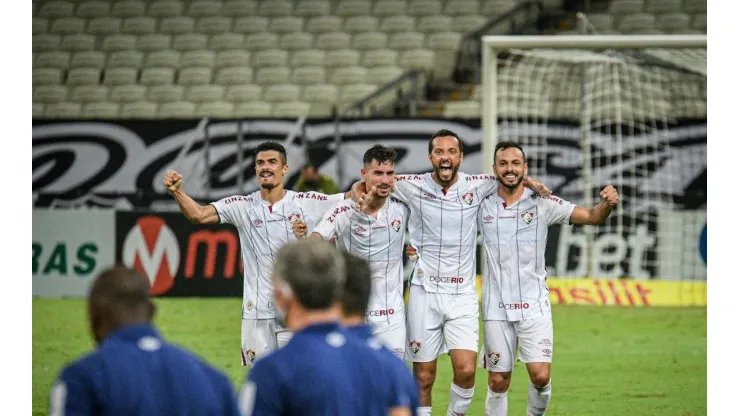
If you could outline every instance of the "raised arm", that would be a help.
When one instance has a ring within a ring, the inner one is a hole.
[[[571,223],[583,225],[598,225],[603,223],[608,218],[612,211],[613,207],[617,205],[619,201],[619,196],[616,190],[613,186],[609,185],[602,190],[600,194],[602,199],[597,205],[590,209],[577,206],[574,208],[570,218]]]
[[[215,224],[219,222],[219,217],[214,205],[200,205],[186,194],[182,188],[183,179],[182,175],[175,171],[170,171],[165,174],[163,181],[165,187],[172,195],[178,204],[180,210],[183,214],[191,223],[200,224]]]

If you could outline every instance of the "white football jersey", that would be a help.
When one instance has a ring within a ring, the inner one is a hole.
[[[314,230],[326,240],[336,238],[337,247],[365,259],[371,268],[372,287],[366,315],[368,323],[375,327],[405,322],[403,291],[403,252],[406,227],[410,211],[406,205],[392,198],[388,198],[375,217],[356,211],[355,202],[350,199],[336,204],[324,217]]]
[[[412,246],[416,249],[419,258],[413,272],[411,284],[422,285],[427,292],[460,294],[475,293],[477,224],[476,217],[479,205],[483,199],[498,189],[498,181],[491,175],[470,175],[458,172],[458,180],[446,193],[432,178],[432,172],[420,175],[404,175],[396,178],[396,188],[392,195],[408,206],[411,212],[408,227]]]
[[[500,320],[517,321],[544,315],[549,317],[551,313],[548,288],[546,282],[547,275],[545,261],[548,227],[555,223],[568,224],[575,205],[554,196],[548,197],[541,197],[526,188],[523,195],[517,203],[507,206],[497,194],[492,195],[485,199],[480,207],[478,218],[479,226],[483,237],[486,256],[483,278],[482,310],[484,320]]]
[[[212,204],[219,215],[219,223],[235,225],[239,233],[244,271],[244,285],[242,315],[242,319],[265,319],[274,318],[274,312],[272,274],[275,257],[279,249],[283,244],[296,239],[292,231],[292,223],[299,218],[305,221],[310,232],[330,207],[344,199],[344,193],[327,195],[314,192],[298,193],[287,190],[285,196],[273,206],[262,199],[259,190],[245,196],[236,196],[224,198]]]

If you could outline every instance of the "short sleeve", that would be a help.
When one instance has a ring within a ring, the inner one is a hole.
[[[343,217],[343,212],[354,209],[344,202],[340,202],[329,209],[313,230],[315,232],[321,235],[324,240],[330,240],[338,236],[341,218]]]
[[[245,416],[264,416],[281,415],[284,413],[283,402],[283,393],[280,374],[272,363],[263,359],[257,362],[249,374],[248,379],[240,391],[239,402],[240,412]]]
[[[84,416],[96,414],[95,405],[95,395],[93,387],[82,371],[82,370],[73,366],[63,370],[59,377],[53,384],[50,390],[49,403],[49,416],[76,415]]]
[[[242,196],[230,196],[211,203],[215,208],[219,218],[219,223],[226,224],[239,225],[241,221],[240,220],[239,209],[244,209],[244,204],[246,204],[248,197]]]
[[[400,175],[396,176],[394,189],[392,193],[392,197],[406,204],[410,203],[413,198],[414,193],[419,189],[414,182],[417,178],[421,178],[413,175]]]
[[[328,195],[316,192],[306,192],[304,193],[297,193],[295,198],[296,203],[301,207],[305,214],[309,216],[315,223],[319,222],[331,207],[345,200],[345,193],[332,194]]]
[[[539,197],[539,204],[547,220],[548,225],[559,224],[570,224],[570,219],[575,206],[576,205],[555,196],[548,197]]]
[[[477,193],[479,198],[483,199],[493,194],[498,191],[499,181],[492,175],[469,175],[468,179],[473,188]]]

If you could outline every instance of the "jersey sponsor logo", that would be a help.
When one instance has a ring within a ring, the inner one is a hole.
[[[186,263],[184,273],[184,278],[190,278],[194,276],[196,268],[197,251],[202,245],[206,245],[206,257],[203,276],[210,279],[214,277],[216,269],[216,259],[219,246],[224,246],[226,250],[226,255],[223,264],[225,278],[232,278],[235,273],[238,257],[238,243],[236,235],[232,232],[225,230],[218,231],[200,230],[191,234],[188,242]]]
[[[491,352],[486,354],[487,355],[487,359],[490,367],[496,367],[499,362],[501,357],[501,353],[497,352]]]
[[[295,213],[288,216],[288,222],[290,222],[291,224],[301,219],[301,214],[299,213]]]
[[[446,283],[461,284],[465,281],[463,277],[455,276],[451,277],[449,276],[431,276],[430,274],[429,279],[431,282],[440,283]]]
[[[559,204],[559,205],[563,205],[563,200],[557,197],[553,196],[546,196],[548,197],[543,197],[544,199],[551,200]]]
[[[484,218],[484,224],[488,224],[492,223],[495,219],[494,217],[490,215],[486,215]]]
[[[469,205],[471,205],[473,202],[474,197],[472,192],[467,192],[469,193],[465,193],[462,197],[462,200],[465,202]]]
[[[256,219],[252,221],[255,228],[262,228],[260,227],[264,224],[263,223],[260,219]]]
[[[466,177],[466,180],[470,181],[473,180],[495,180],[495,176],[491,175],[470,175]]]
[[[333,223],[337,215],[346,212],[350,210],[350,206],[342,206],[335,208],[331,215],[326,219],[331,223]]]
[[[123,243],[122,254],[122,260],[125,265],[136,269],[146,275],[150,281],[152,294],[157,295],[166,293],[174,284],[174,279],[178,272],[180,261],[180,252],[176,236],[172,230],[160,216],[143,216],[138,219],[136,224],[128,233]]]
[[[440,200],[443,199],[438,196],[427,192],[423,192],[423,198],[431,200]]]
[[[380,316],[390,316],[394,314],[395,310],[392,308],[388,309],[376,310],[371,310],[366,312],[366,316],[371,316],[375,317]]]
[[[531,223],[534,218],[534,213],[526,211],[520,214],[520,215],[524,223],[528,225]]]
[[[325,195],[314,193],[297,193],[296,197],[300,199],[311,199],[323,201],[327,201],[329,198]]]
[[[353,229],[353,231],[354,233],[361,236],[365,236],[365,235],[367,231],[364,227],[360,226],[358,226]]]
[[[522,303],[507,303],[499,302],[499,303],[498,307],[507,310],[520,310],[527,309],[530,307],[529,303],[524,302]]]
[[[391,223],[392,228],[397,232],[400,230],[401,222],[399,219],[394,219]]]
[[[404,181],[409,180],[407,181],[416,180],[421,180],[421,176],[417,175],[399,175],[395,177],[396,182],[397,181]]]
[[[421,342],[417,341],[411,341],[409,344],[410,349],[413,354],[416,355],[419,351],[421,347]]]
[[[251,198],[246,196],[236,196],[234,197],[226,198],[224,201],[225,204],[230,204],[239,201],[251,201]]]

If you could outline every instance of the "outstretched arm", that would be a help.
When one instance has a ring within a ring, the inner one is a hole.
[[[574,208],[570,218],[571,223],[583,225],[598,225],[603,223],[608,218],[612,211],[613,207],[617,205],[619,201],[619,196],[616,190],[613,186],[609,185],[602,190],[600,194],[602,199],[597,205],[590,209],[577,206]]]
[[[163,182],[165,187],[172,195],[178,204],[180,210],[183,214],[191,223],[200,224],[215,224],[219,222],[219,217],[214,206],[209,204],[204,206],[199,204],[186,194],[182,188],[182,183],[183,177],[177,171],[169,171],[164,177]]]

